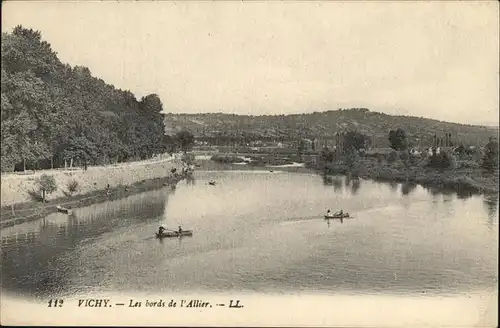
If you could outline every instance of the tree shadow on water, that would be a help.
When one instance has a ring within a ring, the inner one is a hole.
[[[416,183],[412,182],[406,182],[402,184],[401,193],[405,196],[409,195],[416,189],[417,185]]]
[[[338,192],[342,190],[342,180],[340,179],[342,178],[329,176],[325,174],[323,176],[323,184],[326,186],[333,186],[335,192]]]
[[[396,193],[398,190],[398,183],[394,181],[390,181],[392,182],[389,182],[389,187],[392,192]]]
[[[192,175],[188,175],[186,178],[186,184],[189,185],[195,185],[196,180]]]
[[[341,192],[342,190],[342,180],[339,178],[335,178],[334,180],[333,178],[332,185],[333,187],[335,192]]]
[[[483,200],[483,204],[488,216],[488,228],[491,229],[493,228],[495,219],[498,215],[497,213],[498,209],[499,195],[497,194],[489,194],[484,196]]]
[[[356,195],[358,192],[361,186],[361,180],[358,178],[354,179],[353,178],[351,185],[351,193],[354,195]]]

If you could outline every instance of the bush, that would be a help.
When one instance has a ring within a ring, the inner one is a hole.
[[[392,163],[396,161],[399,157],[398,153],[396,151],[392,151],[387,157],[387,161],[390,163]]]
[[[195,155],[191,153],[184,153],[181,160],[187,164],[192,164],[195,160]]]
[[[469,160],[466,160],[462,161],[458,161],[457,164],[457,168],[464,169],[478,169],[480,166],[480,164],[475,161]]]
[[[236,163],[240,163],[245,162],[245,160],[239,157],[235,156],[217,155],[213,155],[211,158],[211,160],[219,163],[227,164]]]
[[[428,167],[434,168],[437,169],[445,169],[449,168],[453,166],[454,162],[453,158],[447,153],[445,152],[440,152],[439,154],[431,155],[429,158],[428,163]]]
[[[67,186],[68,192],[71,194],[75,193],[78,189],[79,185],[78,181],[74,179],[68,181]]]
[[[41,192],[41,201],[45,201],[47,195],[57,190],[57,187],[56,182],[54,176],[51,176],[44,174],[39,178],[35,179],[35,188],[36,186],[38,192]]]

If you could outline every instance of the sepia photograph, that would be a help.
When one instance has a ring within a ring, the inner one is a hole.
[[[15,326],[167,326],[401,327],[498,327],[499,167],[499,2],[493,1],[2,1],[1,76],[1,259],[0,324]]]

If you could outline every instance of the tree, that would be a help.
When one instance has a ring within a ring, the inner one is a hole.
[[[369,139],[367,136],[358,132],[352,131],[348,131],[348,132],[344,134],[344,149],[345,151],[365,149],[368,143]]]
[[[298,143],[297,152],[298,156],[301,156],[306,149],[307,148],[304,140],[302,139],[300,139]]]
[[[192,133],[186,130],[181,130],[176,134],[176,138],[181,149],[185,154],[193,145],[194,143],[194,137]]]
[[[54,176],[50,176],[43,173],[40,177],[35,180],[35,185],[38,191],[42,193],[42,201],[45,202],[46,195],[50,194],[56,191],[57,187],[56,182]]]
[[[320,154],[320,158],[322,162],[326,163],[330,163],[333,161],[334,157],[334,153],[331,151],[326,147],[324,147]]]
[[[348,151],[347,152],[344,157],[344,163],[347,167],[350,173],[351,171],[351,173],[356,169],[357,169],[360,162],[360,159],[358,153],[354,150],[352,149]]]
[[[399,128],[395,130],[390,130],[389,135],[389,137],[390,147],[395,150],[404,150],[408,148],[407,142],[407,138],[406,133],[403,129]]]
[[[499,145],[497,141],[492,138],[491,137],[489,141],[485,147],[485,152],[482,163],[482,167],[487,170],[487,171],[492,172],[497,169],[498,169],[498,149]]]
[[[50,158],[51,166],[60,167],[66,158],[79,158],[85,167],[88,164],[104,164],[114,161],[123,161],[141,158],[145,159],[165,150],[164,134],[165,130],[163,108],[160,98],[155,94],[148,95],[138,101],[132,92],[118,89],[93,76],[88,68],[81,66],[73,66],[62,64],[48,42],[42,40],[40,32],[18,26],[11,33],[2,33],[1,72],[1,172],[10,170],[22,163],[36,165]]]

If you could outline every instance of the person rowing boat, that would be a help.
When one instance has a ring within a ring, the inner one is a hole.
[[[158,230],[158,234],[161,235],[162,235],[162,234],[166,229],[161,225]]]
[[[332,214],[330,210],[327,210],[327,212],[325,216],[325,218],[340,218],[349,217],[349,214],[347,213],[344,214],[343,210],[341,209],[340,211],[333,214]]]

